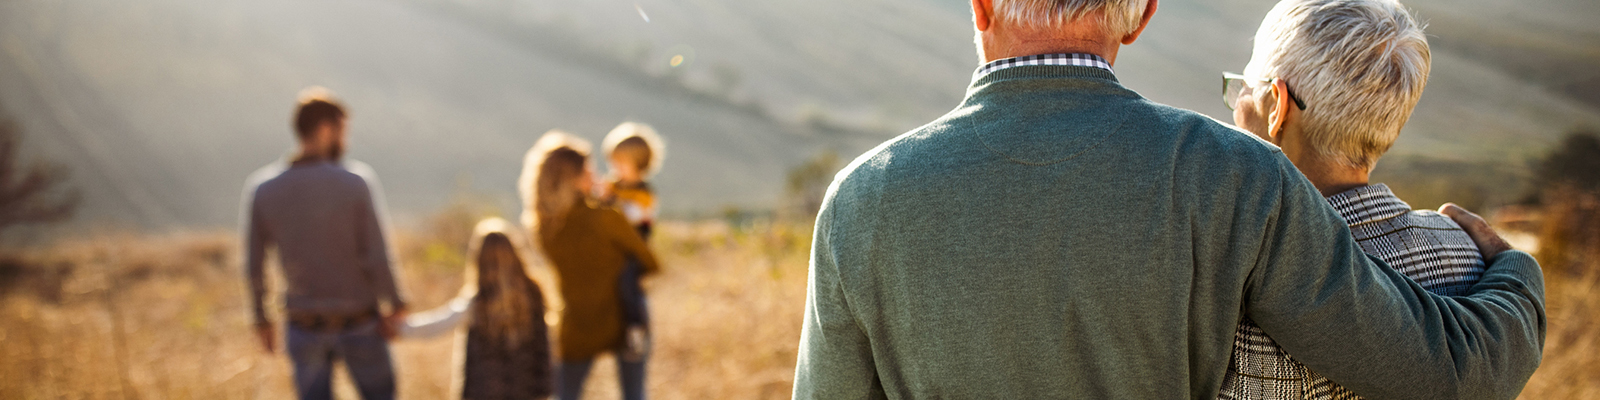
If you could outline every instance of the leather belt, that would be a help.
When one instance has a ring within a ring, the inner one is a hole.
[[[303,312],[289,312],[287,316],[289,324],[300,330],[312,332],[340,332],[366,323],[378,319],[379,315],[377,310],[369,310],[356,313],[346,314]]]

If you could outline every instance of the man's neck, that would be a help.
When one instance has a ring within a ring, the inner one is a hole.
[[[1003,24],[995,24],[991,30],[979,33],[984,63],[1010,58],[1044,54],[1059,54],[1076,53],[1097,55],[1114,66],[1120,43],[1105,36],[1100,24],[1073,24],[1063,28],[1034,29]]]
[[[985,52],[985,63],[1011,58],[1045,54],[1089,54],[1098,56],[1105,59],[1109,63],[1114,65],[1117,52],[1117,46],[1100,46],[1092,44],[1076,43],[1062,43],[1052,42],[1050,43],[1026,43]]]
[[[290,159],[291,164],[295,164],[312,163],[324,161],[328,159],[327,155],[320,151],[315,151],[310,149],[302,148]]]

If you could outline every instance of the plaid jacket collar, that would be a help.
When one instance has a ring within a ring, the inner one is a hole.
[[[979,78],[996,71],[1019,66],[1046,65],[1057,65],[1078,66],[1099,68],[1114,73],[1110,64],[1103,58],[1097,55],[1081,53],[1059,53],[1057,54],[1043,54],[1009,58],[994,61],[986,64],[976,71],[975,78]]]
[[[1347,223],[1352,226],[1390,219],[1411,212],[1410,206],[1399,198],[1383,183],[1354,188],[1325,198]]]

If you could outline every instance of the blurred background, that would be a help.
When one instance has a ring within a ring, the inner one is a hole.
[[[289,389],[285,359],[262,354],[248,333],[234,232],[245,175],[287,154],[295,143],[288,123],[297,91],[312,84],[329,87],[351,107],[349,157],[372,164],[382,179],[395,229],[403,282],[421,308],[437,305],[455,293],[471,223],[486,215],[517,216],[515,182],[523,154],[544,131],[559,128],[596,141],[625,119],[652,124],[668,140],[666,167],[655,181],[668,222],[654,243],[669,271],[652,285],[661,345],[651,365],[651,394],[665,398],[782,398],[788,395],[803,298],[810,215],[834,170],[865,150],[953,109],[978,65],[966,0],[591,0],[568,2],[528,0],[7,0],[0,3],[0,251],[0,377],[0,398],[282,398]],[[1521,248],[1538,251],[1551,285],[1546,361],[1524,398],[1600,397],[1600,361],[1596,360],[1600,241],[1600,37],[1600,3],[1589,0],[1406,0],[1426,22],[1434,57],[1430,82],[1404,133],[1374,174],[1419,209],[1453,201],[1490,216]],[[1168,0],[1139,42],[1122,50],[1115,68],[1121,81],[1151,99],[1232,121],[1221,100],[1219,72],[1243,70],[1256,27],[1274,1]],[[397,350],[405,398],[445,397],[449,340],[400,344]],[[603,365],[588,387],[603,396],[614,396],[614,382]]]

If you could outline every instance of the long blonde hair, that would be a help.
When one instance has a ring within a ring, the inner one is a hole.
[[[490,218],[479,222],[475,230],[474,238],[469,245],[468,265],[465,269],[461,296],[472,299],[471,318],[473,327],[481,328],[491,340],[503,341],[507,348],[515,349],[530,335],[538,333],[531,327],[536,323],[543,323],[545,303],[543,292],[529,273],[525,260],[531,260],[516,230],[511,224],[500,218]]]
[[[586,199],[586,194],[577,189],[576,180],[581,178],[586,170],[591,147],[588,142],[562,131],[551,130],[538,140],[525,156],[523,169],[519,182],[519,189],[523,202],[522,223],[542,239],[559,231],[566,216],[575,205]]]

